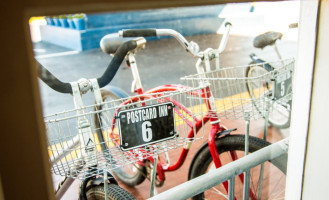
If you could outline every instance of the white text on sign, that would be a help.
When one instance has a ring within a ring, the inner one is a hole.
[[[133,111],[129,112],[127,112],[127,118],[128,124],[132,123],[141,122],[148,120],[158,118],[156,117],[161,117],[168,116],[168,106],[166,105],[162,105],[164,106],[159,106],[157,110],[155,107],[151,108],[147,108]]]

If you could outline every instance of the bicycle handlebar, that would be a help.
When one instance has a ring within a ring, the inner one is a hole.
[[[178,32],[174,30],[170,29],[128,29],[130,30],[125,30],[119,31],[119,36],[124,37],[142,37],[161,36],[171,36],[177,39],[180,44],[189,52],[194,56],[197,56],[197,54],[199,50],[199,48],[197,44],[193,42],[188,42],[185,38],[184,36],[183,36]]]
[[[56,77],[43,66],[37,61],[38,67],[38,71],[40,79],[45,83],[51,88],[61,93],[72,93],[72,88],[70,84],[69,83],[65,83],[56,78]]]
[[[129,51],[133,50],[142,43],[140,40],[144,38],[136,38],[138,39],[130,40],[125,42],[119,47],[110,63],[102,76],[96,79],[99,85],[100,89],[101,88],[105,86],[109,83],[111,82],[114,77],[124,58],[128,52]],[[72,93],[72,90],[71,85],[72,84],[63,82],[58,79],[50,72],[38,62],[37,61],[38,65],[39,77],[44,82],[50,87],[55,90],[61,93]]]
[[[134,40],[130,40],[125,42],[118,48],[111,62],[104,73],[101,77],[97,79],[98,83],[101,88],[107,85],[114,77],[124,58],[128,52],[134,49],[138,46],[138,41]]]
[[[170,29],[131,29],[129,30],[125,30],[119,31],[119,36],[124,37],[142,37],[161,36],[172,36],[178,40],[181,44],[182,45],[186,48],[188,47],[189,43],[180,33],[174,30]]]
[[[113,33],[111,34],[106,35],[101,39],[100,44],[100,46],[103,52],[107,54],[115,54],[120,46],[124,43],[130,40],[134,40],[137,42],[137,46],[141,46],[146,43],[146,41],[145,39],[140,37],[138,38],[123,38],[119,37],[117,33]]]
[[[114,77],[124,58],[128,52],[133,50],[137,47],[146,43],[143,37],[158,36],[172,36],[177,39],[182,46],[190,53],[194,56],[201,58],[203,56],[199,54],[199,46],[195,43],[193,41],[189,42],[178,32],[174,30],[170,29],[132,29],[128,30],[119,31],[119,36],[124,37],[141,37],[139,38],[131,39],[122,43],[123,41],[116,37],[111,36],[112,34],[104,37],[101,42],[101,46],[102,50],[106,53],[115,53],[115,54],[112,60],[102,76],[96,79],[100,88],[105,86],[112,81]],[[72,93],[71,84],[63,82],[58,79],[50,72],[38,62],[38,67],[39,75],[40,79],[53,89],[61,93]],[[230,29],[231,24],[229,23],[224,24],[227,28],[217,52],[222,52],[226,45],[228,36]]]
[[[131,30],[127,30],[119,31],[119,35],[123,37],[148,37],[157,36],[157,30],[155,29],[129,29]]]
[[[197,57],[201,58],[203,56],[198,54],[199,52],[199,45],[193,42],[194,41],[188,42],[185,37],[178,32],[174,30],[170,29],[131,29],[129,30],[125,30],[119,31],[119,36],[124,37],[140,37],[161,36],[171,36],[177,39],[180,44],[190,53],[194,56]],[[225,25],[226,29],[225,33],[224,33],[220,44],[217,50],[215,50],[219,53],[223,52],[226,46],[230,30],[230,28],[232,25],[230,22],[226,22]]]

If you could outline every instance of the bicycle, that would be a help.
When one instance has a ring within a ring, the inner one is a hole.
[[[271,81],[264,82],[262,86],[267,88],[275,86],[276,89],[281,92],[277,92],[275,97],[271,92],[262,94],[256,94],[253,89],[261,87],[260,85],[255,85],[254,83],[250,82],[247,83],[247,87],[250,95],[253,99],[257,99],[257,95],[264,95],[270,102],[273,98],[282,100],[274,102],[273,110],[269,116],[268,120],[270,124],[277,128],[281,129],[290,128],[291,108],[292,80],[293,68],[292,70],[286,72],[286,74],[280,74],[281,77],[278,77],[276,83],[273,84]],[[282,58],[275,42],[283,37],[282,33],[270,31],[262,34],[255,37],[253,45],[256,48],[264,49],[267,46],[273,46],[276,53],[280,62],[274,63],[269,63],[259,58],[253,53],[249,56],[252,60],[249,67],[246,71],[246,77],[256,77],[265,74],[274,70],[278,66],[284,65],[284,63],[281,63]],[[260,107],[263,105],[259,105],[255,100],[255,107]]]
[[[113,99],[103,92],[103,99],[106,103],[96,109],[101,111],[94,116],[95,124],[99,135],[103,135],[104,141],[111,141],[111,145],[116,146],[124,152],[126,159],[131,164],[114,170],[113,174],[124,183],[130,186],[134,186],[143,182],[147,176],[157,186],[162,186],[165,180],[165,172],[178,170],[184,162],[193,142],[204,137],[201,133],[206,123],[210,121],[211,127],[208,143],[204,144],[195,155],[189,170],[189,180],[207,172],[213,164],[217,169],[227,161],[224,154],[228,153],[231,161],[240,158],[245,147],[245,136],[231,134],[235,129],[229,130],[220,124],[220,117],[239,119],[244,118],[244,111],[248,109],[251,118],[257,119],[263,116],[254,108],[251,98],[242,97],[238,98],[234,101],[232,96],[225,100],[226,95],[239,95],[239,91],[246,91],[244,87],[249,79],[244,78],[244,71],[248,66],[237,68],[219,69],[219,55],[225,48],[229,32],[230,24],[226,24],[227,28],[222,40],[218,49],[208,49],[204,51],[199,51],[198,45],[192,41],[188,42],[180,33],[170,29],[148,29],[124,30],[119,32],[120,38],[112,34],[105,36],[101,42],[102,50],[106,53],[111,54],[115,53],[113,59],[118,55],[122,55],[121,48],[134,40],[130,37],[141,37],[142,42],[140,48],[145,46],[146,42],[143,37],[174,36],[187,52],[198,58],[197,67],[198,74],[183,78],[189,86],[177,85],[166,85],[151,89],[144,92],[142,86],[136,63],[135,56],[137,49],[132,50],[127,53],[127,64],[131,68],[134,78],[132,88],[138,95],[134,97],[130,97],[123,99]],[[139,123],[131,119],[144,116],[143,109],[158,108],[166,103],[170,117],[165,125],[173,128],[160,133],[165,136],[158,136],[156,125],[158,121],[147,123],[143,120]],[[270,144],[262,139],[250,136],[249,140],[250,146],[249,152],[255,151]],[[268,163],[265,168],[269,165],[274,165],[278,172],[285,178],[286,156],[284,158],[276,159]],[[183,147],[178,161],[172,165],[168,154],[168,150],[177,148]],[[221,198],[228,190],[228,183],[225,182],[221,191],[216,188],[212,188]],[[240,78],[235,74],[231,77],[218,78],[223,74],[229,74],[231,70],[239,70]],[[250,187],[250,198],[257,199],[258,188]],[[219,113],[219,105],[228,102],[229,109]],[[215,59],[217,71],[210,71],[210,62]],[[201,199],[212,192],[205,192],[192,199]],[[244,176],[240,174],[238,183],[243,184]],[[269,73],[261,78],[273,78],[273,73]],[[241,197],[240,191],[236,193],[236,198]],[[215,99],[222,99],[221,103],[216,102]],[[160,160],[157,155],[164,153]],[[220,87],[216,87],[220,82],[224,83]],[[155,168],[157,173],[150,174]],[[151,196],[155,194],[151,187]],[[233,84],[235,80],[240,80],[240,82]],[[278,74],[281,69],[275,69]],[[257,82],[258,77],[252,79]],[[265,171],[266,176],[271,175]],[[232,84],[237,90],[232,89]],[[212,95],[216,92],[219,96]],[[135,125],[129,127],[129,123]],[[260,196],[268,194],[264,192]],[[256,180],[251,177],[251,181]],[[156,184],[154,179],[156,176]]]
[[[51,164],[51,172],[66,177],[58,186],[55,192],[56,198],[60,199],[72,183],[74,179],[82,179],[79,197],[80,200],[94,199],[129,200],[135,199],[131,194],[119,186],[116,180],[109,171],[106,166],[106,162],[101,162],[106,152],[99,152],[98,150],[103,143],[98,143],[95,135],[93,132],[93,124],[91,124],[93,113],[88,112],[88,110],[93,110],[94,106],[99,106],[102,102],[99,86],[104,87],[110,82],[114,75],[109,69],[114,65],[109,66],[105,73],[99,79],[81,79],[75,82],[65,83],[58,79],[37,61],[39,75],[40,79],[57,92],[72,94],[74,101],[75,109],[61,112],[51,115],[45,117],[45,121],[48,137],[48,153]],[[81,96],[90,90],[93,92],[96,100],[96,104],[92,106],[84,106]],[[124,97],[125,93],[118,88],[112,86],[107,93],[119,97]]]

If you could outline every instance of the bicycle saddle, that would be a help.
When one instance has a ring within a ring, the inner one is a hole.
[[[264,34],[259,35],[255,38],[253,43],[254,47],[263,49],[265,47],[269,45],[273,45],[276,41],[277,39],[281,39],[283,35],[282,34],[282,33],[270,31],[271,32],[262,33]]]
[[[116,33],[112,33],[114,34],[109,34],[104,36],[101,40],[100,42],[100,46],[103,52],[107,54],[112,54],[116,53],[117,50],[124,42],[132,40],[136,40],[138,38],[129,37],[131,38],[126,38],[118,37],[120,36]]]

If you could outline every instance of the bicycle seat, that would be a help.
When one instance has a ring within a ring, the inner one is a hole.
[[[104,36],[101,40],[100,42],[100,46],[103,52],[107,54],[112,54],[116,53],[117,49],[125,42],[130,40],[134,40],[137,39],[132,37],[130,38],[126,38],[118,37],[120,36],[116,33],[112,33],[114,34],[109,34]]]
[[[265,47],[269,45],[273,45],[276,41],[277,39],[281,39],[283,35],[282,34],[282,33],[270,31],[271,32],[262,33],[264,34],[259,35],[255,38],[253,43],[254,47],[263,49]]]

